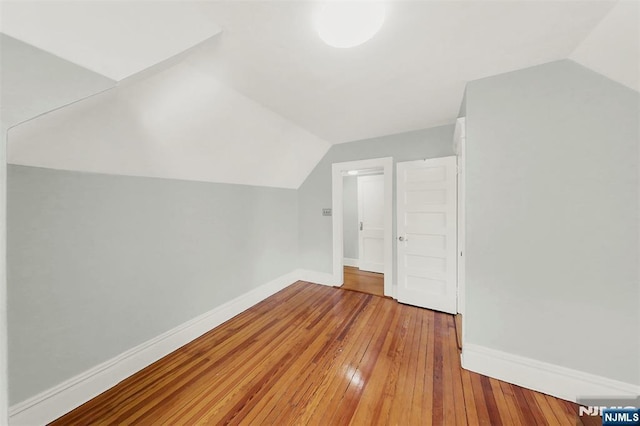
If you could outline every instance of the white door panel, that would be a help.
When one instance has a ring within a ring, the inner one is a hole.
[[[434,159],[397,163],[397,228],[399,241],[397,247],[398,269],[398,298],[399,302],[456,314],[457,267],[457,231],[457,195],[456,191],[457,179],[456,156]]]
[[[358,210],[360,227],[359,236],[359,269],[367,271],[382,273],[384,272],[384,175],[374,175],[372,176],[364,176],[358,177]]]

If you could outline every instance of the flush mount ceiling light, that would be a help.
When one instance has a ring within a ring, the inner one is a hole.
[[[335,0],[326,2],[318,8],[316,19],[316,29],[321,39],[330,46],[338,48],[350,48],[361,44],[372,38],[380,29],[384,23],[386,10],[385,5],[381,2],[357,1],[343,1]]]

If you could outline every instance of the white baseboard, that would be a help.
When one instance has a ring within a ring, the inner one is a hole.
[[[618,381],[536,360],[464,342],[461,358],[463,368],[475,372],[576,403],[578,398],[616,396],[620,397],[625,396],[635,397],[640,395],[640,386]]]
[[[343,265],[346,266],[355,267],[359,267],[359,259],[349,258],[345,258],[347,257],[343,258]]]
[[[34,426],[49,423],[112,387],[121,381],[254,305],[300,279],[300,271],[294,271],[269,282],[168,331],[72,378],[29,399],[9,407],[9,424]]]
[[[298,280],[319,284],[330,286],[339,286],[343,284],[337,281],[332,274],[303,269],[297,269],[294,273]]]

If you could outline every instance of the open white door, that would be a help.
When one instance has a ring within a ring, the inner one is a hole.
[[[359,236],[359,269],[361,270],[380,273],[384,272],[384,175],[373,175],[371,176],[362,176],[358,177],[358,202]]]
[[[397,163],[397,218],[398,300],[403,303],[455,314],[457,299],[457,173],[456,156]]]

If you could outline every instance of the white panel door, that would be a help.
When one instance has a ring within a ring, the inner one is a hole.
[[[362,176],[358,177],[358,205],[359,227],[359,269],[362,270],[380,273],[384,272],[384,175],[374,175],[372,176]]]
[[[397,163],[397,226],[398,300],[403,303],[455,314],[457,299],[457,173],[456,156]]]

